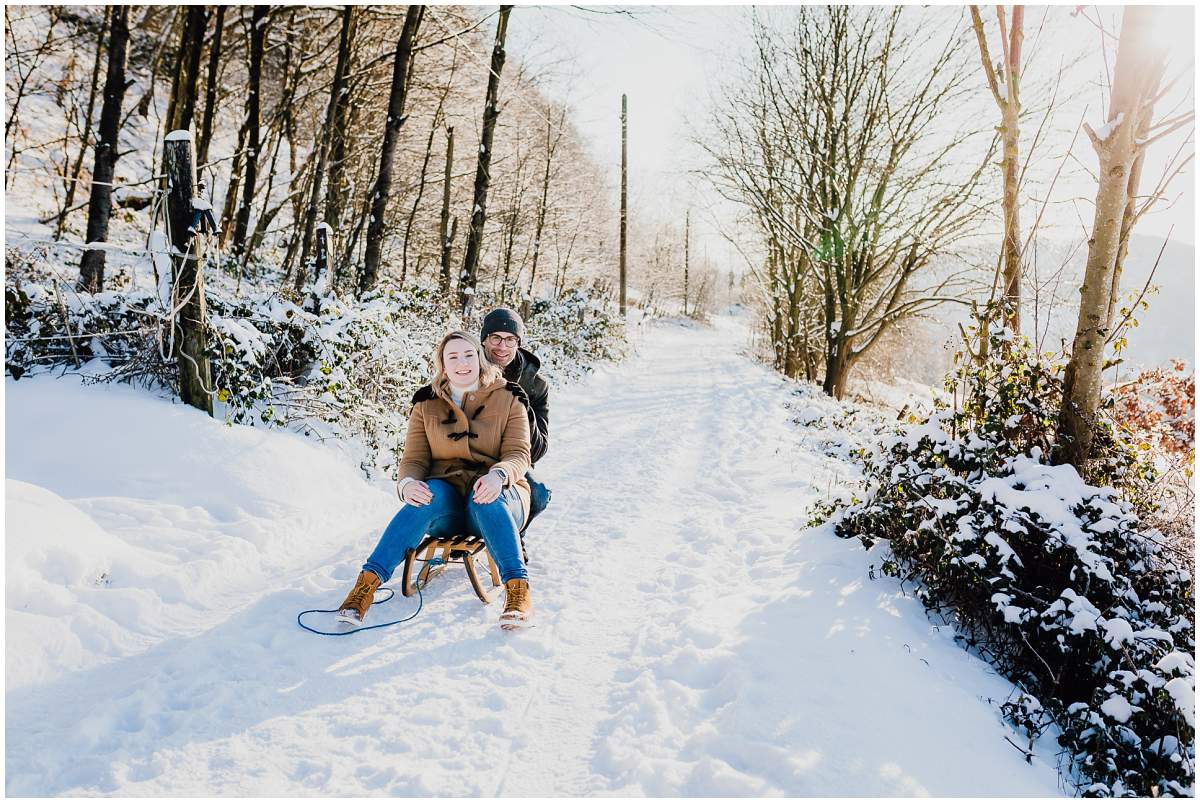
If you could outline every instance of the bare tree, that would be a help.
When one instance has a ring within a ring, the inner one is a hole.
[[[1019,148],[1021,103],[1020,99],[1021,51],[1023,39],[1024,7],[1019,4],[1013,7],[1010,27],[1006,22],[1004,6],[996,6],[1001,48],[1001,70],[999,76],[994,68],[978,6],[971,5],[970,11],[984,71],[990,91],[1001,112],[1001,132],[1003,159],[1003,207],[1004,229],[1002,256],[1003,272],[1004,322],[1013,332],[1020,332],[1021,274],[1021,244],[1019,220]]]
[[[977,202],[978,186],[997,143],[986,146],[986,132],[974,122],[956,128],[938,127],[944,113],[967,97],[966,39],[961,29],[949,32],[941,43],[916,23],[902,27],[901,8],[804,7],[796,11],[792,28],[785,33],[756,18],[756,47],[749,86],[732,86],[715,112],[716,141],[704,143],[717,165],[717,191],[754,211],[766,242],[766,294],[775,308],[769,318],[778,364],[792,376],[810,359],[799,346],[820,338],[824,391],[841,398],[851,369],[897,321],[926,312],[947,301],[960,301],[969,284],[970,270],[938,265],[969,234],[984,210]]]
[[[379,168],[370,203],[365,257],[358,285],[359,294],[372,289],[377,281],[385,226],[385,215],[391,189],[394,156],[400,130],[406,119],[404,110],[414,43],[424,11],[424,6],[410,5],[405,16],[404,27],[396,47],[391,92],[389,98],[386,127],[380,153]]]
[[[232,249],[242,263],[246,261],[246,240],[257,181],[257,170],[260,146],[262,71],[269,6],[255,5],[252,14],[249,34],[251,40],[250,51],[249,84],[247,92],[245,127],[247,135],[244,171],[242,177],[242,200],[237,212],[233,234]]]
[[[125,73],[126,53],[129,36],[128,22],[129,6],[117,6],[110,15],[110,25],[107,69],[89,204],[87,243],[107,241],[109,220],[112,209],[112,183],[119,151],[118,144],[119,126],[126,87]],[[92,249],[83,252],[79,282],[82,289],[95,293],[103,289],[105,261],[105,250]]]
[[[19,7],[5,5],[5,31],[9,41],[6,50],[6,99],[10,110],[5,125],[5,141],[11,144],[11,152],[7,164],[10,169],[21,151],[14,139],[18,124],[20,107],[34,76],[40,73],[44,61],[54,50],[58,37],[57,27],[64,8],[51,6],[48,11],[48,18],[44,33],[35,46],[26,48],[17,40],[15,21],[10,17],[10,10]],[[5,181],[11,181],[11,170]]]
[[[168,131],[191,128],[194,115],[199,77],[199,68],[208,15],[207,7],[200,5],[189,5],[187,10],[176,60],[175,77],[166,118]]]
[[[400,283],[404,283],[408,273],[409,252],[412,233],[427,184],[427,173],[432,156],[434,137],[445,121],[444,112],[447,100],[452,88],[457,64],[458,48],[454,49],[454,59],[450,67],[448,76],[439,97],[430,127],[420,171],[416,195],[406,223],[401,252],[401,268]],[[446,169],[450,169],[448,160]]]
[[[464,262],[459,281],[460,304],[464,314],[470,310],[475,292],[485,222],[494,130],[499,113],[498,102],[499,81],[506,57],[504,46],[508,19],[513,6],[501,6],[492,54],[483,117],[482,137],[477,159],[473,207]]]
[[[216,107],[219,76],[219,68],[226,6],[220,5],[216,7],[215,29],[209,47],[209,55],[205,93],[205,105],[198,145],[197,165],[203,165],[207,159]]]
[[[82,173],[82,168],[92,131],[92,121],[101,65],[103,59],[105,38],[109,31],[112,7],[106,7],[103,26],[98,30],[96,50],[87,101],[80,127],[80,141],[78,153],[73,165],[65,178],[65,196],[56,223],[55,239],[61,239],[68,214],[72,211],[75,195]]]
[[[547,120],[544,169],[536,221],[528,287],[525,294],[526,302],[533,294],[541,250],[542,238],[544,233],[552,174],[552,169],[555,163],[555,155],[563,136],[567,110],[565,106],[560,112],[559,118],[556,126],[552,126],[551,122]],[[529,311],[525,308],[525,315]]]
[[[324,125],[318,135],[317,156],[311,183],[310,199],[304,217],[300,262],[296,272],[295,289],[299,292],[303,287],[308,275],[308,264],[323,178],[325,173],[337,108],[344,90],[355,30],[353,6],[347,5],[342,10],[337,58]]]
[[[1154,8],[1143,6],[1124,7],[1106,125],[1097,131],[1084,124],[1099,161],[1098,186],[1074,342],[1065,375],[1054,458],[1056,463],[1069,463],[1083,474],[1091,453],[1095,417],[1100,401],[1105,348],[1113,322],[1114,298],[1119,290],[1118,259],[1137,216],[1130,206],[1137,194],[1142,155],[1151,143],[1195,119],[1191,113],[1155,124],[1151,123],[1155,103],[1161,96],[1161,84],[1166,68],[1166,54],[1153,30]]]
[[[451,271],[451,261],[452,245],[457,227],[457,218],[451,219],[450,211],[454,142],[454,130],[451,125],[446,131],[446,151],[444,171],[442,202],[439,226],[440,254],[440,293],[445,294],[449,292],[452,280]]]

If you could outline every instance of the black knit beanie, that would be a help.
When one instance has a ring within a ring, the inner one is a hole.
[[[524,324],[519,315],[510,308],[498,307],[486,315],[482,323],[480,337],[481,341],[486,339],[491,334],[497,332],[504,332],[515,335],[522,341],[524,340]]]

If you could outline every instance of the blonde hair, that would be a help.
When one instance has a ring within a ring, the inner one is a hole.
[[[479,380],[479,387],[483,388],[502,378],[501,369],[487,360],[481,344],[475,336],[459,330],[447,332],[441,339],[433,353],[433,376],[431,384],[434,393],[444,400],[451,402],[450,383],[444,367],[443,353],[445,345],[453,340],[463,340],[475,349],[480,367]]]

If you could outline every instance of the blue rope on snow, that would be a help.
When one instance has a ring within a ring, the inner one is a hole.
[[[326,636],[346,636],[374,629],[388,627],[412,620],[419,614],[423,606],[422,584],[417,583],[417,588],[419,603],[417,609],[410,616],[390,622],[358,627],[348,630],[334,632],[318,630],[305,624],[301,619],[305,614],[314,613],[337,613],[338,609],[329,610],[321,609],[311,609],[300,612],[297,616],[297,622],[300,627],[315,634]],[[386,588],[390,595],[372,604],[374,605],[381,604],[391,600],[395,595],[394,589]]]

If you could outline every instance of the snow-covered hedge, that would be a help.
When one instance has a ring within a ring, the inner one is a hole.
[[[239,294],[214,282],[207,290],[209,348],[216,413],[231,422],[252,425],[294,426],[322,438],[335,438],[343,448],[352,449],[365,472],[392,474],[402,445],[412,393],[429,379],[432,349],[445,330],[463,325],[476,332],[480,322],[452,319],[441,300],[422,287],[383,287],[358,300],[309,287],[300,298],[252,287]],[[132,289],[91,295],[51,284],[45,276],[11,277],[6,286],[6,372],[17,379],[27,373],[85,365],[89,378],[173,386],[176,376],[162,304],[156,293]],[[552,378],[571,379],[587,373],[595,362],[614,359],[624,354],[625,330],[607,308],[574,290],[560,298],[533,301],[526,323],[529,343],[543,361],[544,372]],[[481,299],[480,310],[490,309],[489,299]]]
[[[865,498],[832,513],[836,532],[871,546],[886,538],[884,573],[915,582],[915,592],[927,605],[952,619],[964,644],[993,663],[1018,686],[1013,699],[1003,705],[1004,716],[1035,738],[1054,727],[1069,759],[1063,769],[1084,795],[1193,795],[1195,766],[1193,582],[1162,547],[1160,534],[1142,524],[1142,493],[1154,470],[1104,422],[1098,423],[1099,454],[1087,483],[1072,467],[1047,464],[1060,390],[1059,372],[1025,345],[997,331],[985,365],[967,364],[952,377],[967,401],[959,410],[942,409],[886,438],[878,449],[863,452]]]

